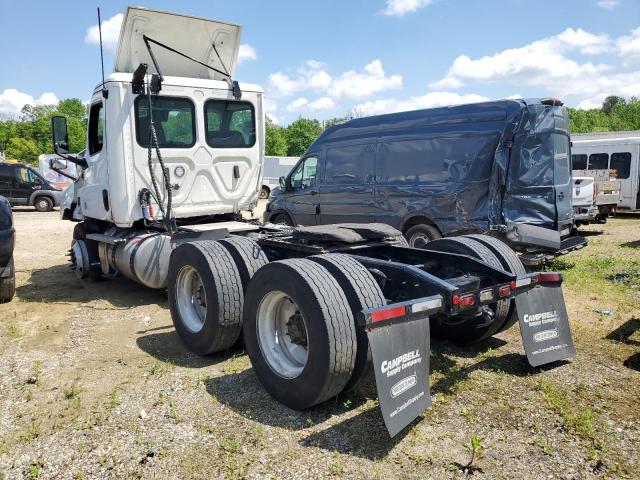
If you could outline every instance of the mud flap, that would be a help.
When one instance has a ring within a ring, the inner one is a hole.
[[[574,347],[561,285],[547,286],[540,285],[533,289],[518,295],[515,299],[521,333],[526,354],[529,364],[534,367],[569,358],[575,356],[576,352]]]
[[[429,314],[440,309],[442,298],[437,296],[403,304],[390,305],[383,309],[365,311],[367,333],[373,361],[379,404],[386,427],[391,437],[397,434],[414,420],[427,408],[432,404],[429,385],[429,361],[430,347]],[[387,311],[399,313],[393,317],[385,316]],[[381,320],[376,320],[376,314],[380,314]]]

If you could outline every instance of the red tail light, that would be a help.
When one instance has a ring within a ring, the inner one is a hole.
[[[510,295],[512,289],[511,286],[507,285],[500,287],[498,291],[499,296],[502,298],[506,297]]]
[[[371,322],[378,322],[405,315],[406,311],[406,306],[397,306],[399,307],[394,307],[382,310],[378,310],[371,313]]]
[[[534,283],[543,282],[558,282],[562,281],[562,277],[560,273],[552,272],[543,272],[533,277],[532,280]]]
[[[461,296],[457,295],[453,295],[452,300],[454,305],[458,305],[462,309],[469,308],[475,304],[475,298],[474,294],[466,294]]]

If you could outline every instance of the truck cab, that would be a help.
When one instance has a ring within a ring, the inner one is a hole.
[[[172,200],[171,216],[177,221],[221,214],[237,214],[256,205],[261,182],[264,135],[262,89],[256,85],[241,83],[235,91],[230,80],[236,63],[240,34],[240,26],[221,22],[130,7],[123,22],[113,71],[95,89],[90,100],[86,151],[80,160],[80,173],[66,197],[62,210],[63,218],[75,220],[91,219],[124,228],[131,227],[138,222],[162,220],[160,204],[171,192]],[[150,135],[150,121],[152,117],[155,131]],[[189,61],[183,54],[198,61]],[[152,95],[148,89],[158,89]]]

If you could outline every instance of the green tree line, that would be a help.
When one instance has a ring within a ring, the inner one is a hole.
[[[58,105],[25,106],[18,118],[0,121],[0,151],[4,151],[7,158],[35,164],[39,155],[43,153],[52,153],[50,120],[53,115],[63,115],[67,117],[68,124],[70,151],[78,152],[85,148],[86,124],[86,108],[78,98],[62,100]],[[602,131],[640,130],[640,102],[635,96],[627,100],[621,97],[608,96],[601,107],[587,110],[569,109],[570,131],[576,133],[584,133]],[[321,122],[315,119],[301,118],[286,126],[279,126],[266,118],[266,140],[265,151],[266,155],[281,156],[300,156],[325,128],[349,120],[346,116]]]

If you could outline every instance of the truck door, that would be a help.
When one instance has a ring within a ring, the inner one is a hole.
[[[286,192],[288,211],[291,214],[296,225],[303,225],[308,226],[317,224],[317,214],[319,207],[319,199],[317,181],[318,159],[318,155],[311,155],[301,160],[288,179],[288,187]]]
[[[374,186],[374,176],[375,144],[367,143],[363,144],[331,146],[324,151],[325,158],[323,180],[320,186],[320,224],[329,224],[350,222],[359,223],[373,222],[375,217]]]
[[[569,136],[557,133],[553,135],[554,145],[554,182],[556,201],[556,207],[558,228],[562,236],[570,232],[572,220],[572,190],[571,171],[569,151]]]

